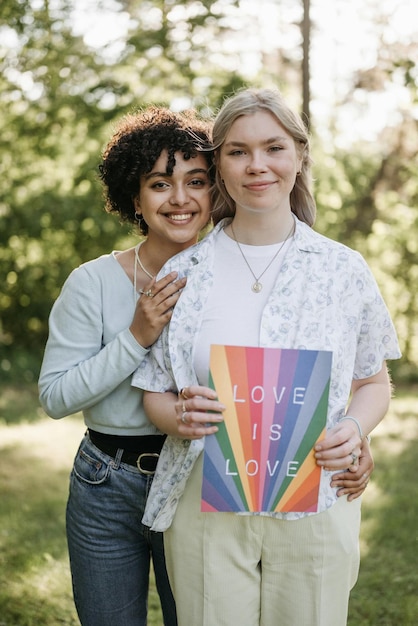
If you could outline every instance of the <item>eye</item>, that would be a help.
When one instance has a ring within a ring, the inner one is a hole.
[[[159,182],[155,182],[151,185],[151,189],[155,189],[159,190],[160,189],[164,189],[168,187],[168,185],[166,182],[162,181],[157,181]]]
[[[273,145],[275,146],[270,146],[269,149],[270,152],[278,152],[284,149],[282,148],[284,147],[277,145]]]
[[[203,186],[207,186],[205,185],[209,182],[208,181],[205,177],[205,179],[199,178],[198,178],[191,180],[189,183],[190,186],[198,186],[196,187]]]
[[[240,156],[244,154],[245,154],[245,152],[244,150],[236,149],[235,150],[231,150],[228,154],[230,156]]]

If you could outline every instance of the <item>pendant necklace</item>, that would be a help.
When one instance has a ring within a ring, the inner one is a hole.
[[[155,278],[144,266],[141,261],[139,255],[139,250],[144,241],[141,241],[135,248],[134,273],[134,295],[135,301],[138,297],[137,288],[137,268],[138,264],[141,269],[151,280]]]
[[[287,240],[288,240],[293,232],[294,228],[294,222],[292,225],[291,229],[279,248],[261,274],[257,277],[253,271],[242,249],[240,244],[237,239],[234,232],[232,222],[230,224],[232,234],[234,239],[243,258],[255,281],[251,287],[252,291],[256,293],[260,293],[263,287],[262,283],[259,281],[272,264],[279,254]]]
[[[139,255],[139,250],[142,245],[145,241],[141,241],[135,248],[135,259],[139,266],[146,275],[151,279],[155,278],[155,276],[150,273],[144,266],[141,261]],[[135,267],[136,269],[136,264]]]

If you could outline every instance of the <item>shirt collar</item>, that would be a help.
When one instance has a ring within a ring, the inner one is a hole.
[[[294,241],[299,251],[320,253],[326,251],[326,239],[320,235],[309,226],[303,222],[294,214],[293,215],[295,222],[295,226]],[[211,232],[211,235],[215,235],[222,229],[230,223],[231,218],[225,218],[218,223]]]

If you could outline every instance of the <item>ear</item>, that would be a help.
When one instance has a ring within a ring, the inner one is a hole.
[[[135,212],[140,215],[142,214],[141,208],[140,205],[139,197],[138,196],[134,198],[134,204]]]

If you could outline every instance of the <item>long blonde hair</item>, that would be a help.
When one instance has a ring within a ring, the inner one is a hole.
[[[311,175],[311,163],[309,139],[307,130],[301,118],[290,109],[278,91],[269,89],[245,89],[226,100],[217,114],[213,128],[213,141],[215,152],[215,162],[219,164],[219,151],[232,125],[240,116],[253,114],[258,111],[267,111],[271,113],[295,141],[297,151],[302,160],[301,170],[297,177],[290,195],[290,203],[292,212],[302,221],[310,226],[314,223],[316,215],[316,204],[310,189],[312,180]],[[212,189],[212,216],[215,224],[225,217],[231,217],[235,215],[235,203],[226,190],[222,182],[220,173],[216,167],[215,183]]]

